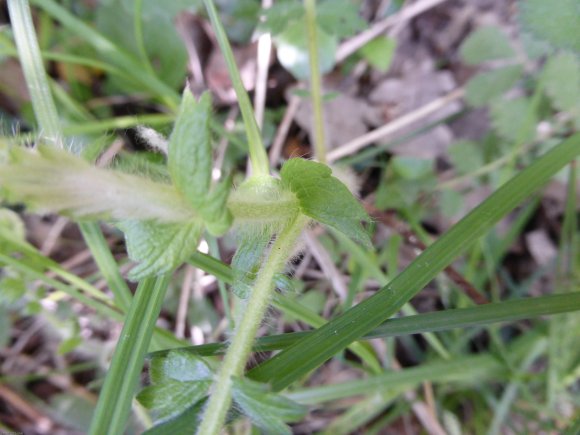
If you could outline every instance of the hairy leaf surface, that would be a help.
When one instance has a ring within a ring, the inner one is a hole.
[[[357,241],[369,247],[371,246],[370,238],[362,226],[360,221],[369,221],[370,219],[364,209],[344,184],[332,175],[332,170],[327,166],[316,162],[295,158],[287,161],[282,168],[280,175],[282,180],[297,197],[299,201],[302,213],[317,221],[337,229]]]
[[[243,378],[233,378],[233,385],[232,394],[235,402],[241,409],[244,415],[248,416],[253,423],[264,431],[269,434],[291,434],[290,428],[283,422],[293,422],[298,421],[303,418],[306,412],[306,407],[298,404],[282,396],[269,391],[267,385],[263,384]]]
[[[130,258],[140,263],[129,273],[129,279],[138,280],[151,275],[169,272],[185,261],[196,250],[203,228],[201,223],[197,221],[177,224],[167,224],[150,221],[131,220],[119,223],[118,227],[124,232],[128,254]]]

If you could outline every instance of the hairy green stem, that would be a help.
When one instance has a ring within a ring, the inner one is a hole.
[[[237,96],[245,127],[248,143],[249,154],[254,175],[265,175],[269,174],[269,164],[266,152],[262,142],[261,134],[255,119],[252,107],[247,93],[243,85],[239,71],[235,62],[232,50],[214,4],[212,0],[204,0],[205,5],[219,44],[222,53],[225,59],[233,86]]]
[[[290,196],[281,200],[273,201],[268,201],[250,200],[243,198],[229,198],[227,205],[235,218],[235,222],[262,224],[276,223],[288,221],[295,217],[299,208],[298,200],[294,197]]]
[[[297,218],[280,233],[271,248],[271,252],[259,273],[252,292],[236,330],[232,343],[226,354],[212,392],[200,426],[197,433],[201,435],[213,435],[219,433],[224,423],[226,415],[232,399],[232,377],[242,375],[252,348],[256,333],[268,307],[274,285],[273,280],[274,275],[282,270],[292,252],[292,248],[307,222],[307,218],[301,215]]]
[[[28,0],[8,0],[8,7],[15,40],[22,69],[25,76],[27,87],[29,91],[34,111],[38,124],[40,136],[53,146],[62,147],[62,136],[57,112],[50,91],[32,19]]]
[[[322,93],[321,76],[320,77],[317,37],[316,10],[316,0],[304,0],[304,4],[306,15],[306,25],[308,37],[308,45],[310,74],[311,96],[313,108],[313,124],[314,136],[313,134],[315,155],[317,160],[322,163],[326,163],[326,148],[324,128]]]

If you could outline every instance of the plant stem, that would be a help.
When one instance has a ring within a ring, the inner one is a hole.
[[[309,64],[310,70],[311,97],[313,108],[313,115],[314,143],[313,143],[316,159],[321,163],[326,163],[326,147],[324,129],[323,109],[321,80],[319,68],[319,62],[317,38],[316,9],[316,0],[304,0],[304,4],[306,15],[306,23],[308,38]]]
[[[253,175],[269,175],[269,163],[258,126],[255,119],[252,107],[247,93],[243,85],[230,45],[214,4],[212,0],[204,0],[205,5],[214,30],[221,50],[226,62],[232,83],[237,96],[245,127],[248,143],[249,154],[250,158]]]
[[[281,232],[272,246],[270,254],[259,273],[250,297],[247,302],[245,310],[236,330],[232,343],[226,354],[207,407],[197,433],[201,435],[211,435],[218,434],[224,423],[227,411],[231,403],[232,376],[241,376],[251,351],[255,335],[267,309],[273,288],[273,276],[282,270],[292,251],[293,246],[307,222],[307,218],[302,215],[298,217]]]
[[[62,147],[62,136],[57,112],[50,91],[40,52],[32,19],[28,0],[8,0],[8,7],[15,40],[19,55],[19,58],[31,99],[34,111],[38,124],[40,136],[54,146]]]

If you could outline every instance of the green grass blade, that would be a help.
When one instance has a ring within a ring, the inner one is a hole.
[[[233,284],[233,272],[229,265],[224,263],[218,259],[207,254],[198,251],[189,258],[188,263],[214,276],[218,279],[228,284]]]
[[[303,404],[314,404],[361,395],[366,395],[401,388],[413,388],[424,382],[444,383],[459,382],[471,384],[480,383],[484,380],[491,379],[495,381],[512,375],[510,364],[516,363],[527,355],[530,347],[538,345],[546,345],[546,339],[535,332],[530,332],[510,346],[510,360],[509,364],[492,354],[461,357],[448,361],[436,361],[423,364],[419,366],[398,371],[388,371],[381,374],[363,379],[335,384],[297,390],[287,394],[289,398]]]
[[[131,303],[132,297],[130,290],[120,273],[116,262],[98,225],[94,223],[79,223],[79,227],[86,242],[101,273],[105,279],[114,297],[116,304],[125,312],[127,312]]]
[[[77,135],[98,133],[102,133],[109,130],[120,129],[127,129],[138,125],[157,126],[167,125],[174,121],[175,117],[171,115],[163,114],[146,114],[148,115],[128,116],[121,116],[113,118],[87,122],[83,122],[82,124],[72,124],[64,127],[64,133],[67,135]]]
[[[365,335],[394,314],[442,270],[511,210],[527,197],[542,186],[565,165],[580,153],[580,134],[577,134],[558,145],[504,185],[454,226],[427,249],[389,284],[374,295],[322,327],[314,333],[251,371],[250,376],[257,380],[271,382],[275,391],[283,389],[302,376],[319,366],[353,341]]]
[[[559,314],[576,311],[580,311],[580,292],[569,293],[514,300],[465,308],[448,310],[390,319],[366,335],[362,339],[384,338],[438,331],[444,331],[458,328],[477,327],[489,324],[536,318],[540,316]],[[253,351],[262,352],[285,349],[312,335],[314,331],[306,331],[257,338]],[[223,353],[227,348],[227,343],[214,343],[201,345],[185,347],[184,350],[203,356],[209,356]],[[168,352],[164,350],[149,356],[162,355]]]
[[[93,309],[98,313],[109,318],[121,321],[122,317],[121,313],[117,311],[111,306],[107,304],[108,301],[103,298],[97,300],[93,299],[72,285],[65,284],[55,279],[46,276],[40,271],[39,271],[25,262],[13,258],[7,255],[0,253],[0,264],[9,266],[26,274],[65,294],[67,294],[85,305]]]
[[[8,0],[8,6],[12,27],[22,69],[25,76],[40,134],[47,142],[54,146],[62,147],[62,136],[57,111],[50,90],[43,64],[30,11],[28,0]]]
[[[226,62],[231,81],[237,96],[245,127],[248,142],[248,146],[250,158],[254,175],[269,175],[269,161],[262,140],[261,136],[248,95],[244,87],[226,34],[219,18],[218,13],[212,0],[204,0],[205,5],[219,44],[222,53]]]
[[[497,404],[494,410],[493,417],[488,430],[487,435],[498,435],[502,432],[502,428],[506,419],[508,418],[511,407],[517,396],[518,390],[521,385],[521,382],[516,375],[504,389],[501,399]],[[518,369],[518,374],[522,375],[528,372],[531,365],[545,352],[547,345],[547,340],[539,340],[531,349],[526,357]]]
[[[106,56],[118,67],[140,84],[144,88],[163,101],[171,110],[176,110],[179,104],[180,98],[179,94],[157,77],[143,68],[141,62],[130,53],[117,46],[103,35],[86,24],[77,18],[64,8],[52,0],[32,0],[32,3],[45,11],[45,12],[58,21],[75,35],[83,39],[94,47],[97,51]]]
[[[16,252],[20,252],[33,260],[25,262],[0,252],[0,264],[6,264],[44,283],[49,286],[66,294],[93,309],[102,316],[121,322],[124,318],[123,314],[112,306],[112,302],[109,297],[83,279],[78,277],[64,269],[57,263],[42,254],[32,246],[20,243],[10,238],[5,234],[0,234],[0,241],[9,246]],[[166,348],[182,347],[187,343],[177,338],[169,331],[155,327],[155,337],[159,344]],[[45,275],[48,270],[69,283],[67,284]]]
[[[133,397],[143,366],[144,358],[150,343],[156,321],[159,315],[169,281],[170,275],[157,278],[148,278],[140,282],[128,314],[99,398],[89,433],[95,435],[107,434],[112,435],[123,434],[129,413]]]

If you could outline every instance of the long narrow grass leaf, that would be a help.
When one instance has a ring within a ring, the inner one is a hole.
[[[438,331],[444,331],[458,328],[477,327],[493,323],[510,322],[525,319],[531,319],[541,316],[558,314],[580,310],[580,292],[514,300],[465,308],[448,310],[390,319],[366,335],[362,339],[384,338]],[[312,335],[313,331],[305,331],[264,337],[257,339],[253,349],[257,352],[264,352],[285,349]],[[182,349],[203,356],[209,356],[223,353],[227,348],[227,343],[213,343],[183,348]],[[167,350],[152,353],[150,357],[166,354]]]
[[[231,81],[237,96],[245,127],[248,143],[248,147],[253,170],[255,175],[267,175],[269,172],[269,165],[267,156],[263,145],[261,136],[248,95],[243,85],[239,71],[236,65],[232,50],[229,44],[226,33],[220,20],[215,6],[213,0],[204,0],[205,5],[219,44],[222,53],[226,62]]]
[[[568,139],[555,147],[503,186],[466,216],[420,255],[388,285],[374,295],[322,327],[314,333],[251,371],[249,375],[256,380],[271,382],[275,390],[283,389],[308,372],[322,364],[353,341],[365,335],[394,314],[442,270],[511,210],[527,197],[542,186],[565,165],[580,153],[580,133]]]
[[[89,433],[95,435],[106,434],[115,435],[123,433],[131,406],[133,396],[142,370],[144,358],[150,343],[156,321],[159,315],[169,280],[169,274],[158,278],[148,278],[140,282],[132,303],[108,372],[95,411]]]
[[[30,11],[28,0],[9,0],[8,5],[12,27],[22,69],[25,76],[27,85],[40,132],[40,136],[52,145],[62,147],[62,138],[59,120],[44,68]]]

